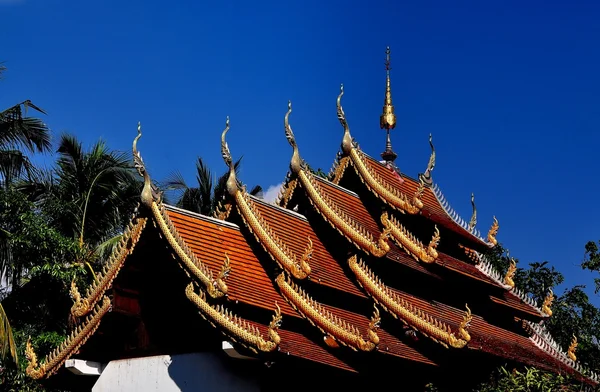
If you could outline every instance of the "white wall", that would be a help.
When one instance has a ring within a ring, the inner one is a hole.
[[[224,391],[259,392],[258,381],[235,374],[226,364],[230,361],[244,361],[229,358],[225,358],[214,353],[196,353],[192,354],[158,356],[111,361],[105,368],[91,392],[151,392]]]

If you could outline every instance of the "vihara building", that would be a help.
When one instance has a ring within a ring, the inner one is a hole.
[[[214,217],[197,214],[164,203],[159,189],[154,185],[138,150],[141,129],[133,143],[134,164],[145,181],[138,208],[117,247],[94,283],[82,294],[73,284],[71,316],[78,320],[67,340],[45,357],[39,359],[29,343],[27,375],[36,379],[47,378],[59,384],[85,378],[94,391],[171,391],[180,390],[231,391],[328,390],[332,388],[394,388],[400,390],[422,390],[427,382],[464,390],[502,364],[527,365],[554,372],[568,374],[594,385],[600,378],[578,364],[575,353],[576,341],[567,348],[556,343],[543,324],[552,314],[552,293],[539,305],[514,285],[515,264],[501,275],[483,255],[497,244],[498,220],[489,219],[489,230],[479,232],[473,196],[473,213],[468,221],[456,214],[434,180],[435,150],[430,135],[431,155],[423,173],[411,177],[397,168],[390,135],[396,124],[391,87],[388,48],[384,105],[379,124],[388,137],[380,160],[362,150],[352,135],[342,106],[343,86],[337,98],[337,116],[340,123],[341,147],[328,177],[313,172],[303,158],[292,129],[291,104],[282,113],[285,135],[290,147],[290,167],[277,202],[270,203],[249,194],[235,170],[228,140],[235,145],[235,134],[229,135],[229,119],[222,134],[221,151],[229,172],[225,194]]]

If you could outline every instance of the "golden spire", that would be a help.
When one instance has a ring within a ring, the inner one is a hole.
[[[396,117],[394,113],[394,107],[392,103],[390,72],[391,68],[390,63],[390,48],[387,46],[386,53],[386,59],[385,63],[386,71],[386,90],[383,108],[383,112],[380,118],[380,125],[381,129],[385,129],[387,134],[385,151],[381,155],[386,162],[392,163],[397,158],[397,154],[392,149],[390,135],[390,130],[395,128],[396,124]]]

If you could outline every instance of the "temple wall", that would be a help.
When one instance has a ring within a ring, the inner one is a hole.
[[[230,365],[228,359],[213,353],[193,353],[195,354],[167,355],[111,361],[103,371],[93,388],[93,392],[149,392],[224,391],[259,391],[259,385],[258,380],[233,369]],[[237,360],[237,363],[248,362]]]

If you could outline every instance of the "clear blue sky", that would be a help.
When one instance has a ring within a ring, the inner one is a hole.
[[[153,177],[161,180],[177,169],[193,182],[195,157],[202,156],[217,171],[225,170],[219,151],[219,139],[226,115],[231,115],[230,147],[234,156],[245,155],[241,177],[248,185],[260,184],[265,188],[280,183],[285,175],[291,152],[283,133],[283,119],[288,99],[293,100],[292,124],[304,158],[313,166],[329,170],[343,134],[334,110],[340,82],[345,83],[344,107],[354,136],[366,152],[376,156],[384,149],[384,134],[377,125],[384,94],[384,49],[389,44],[392,49],[392,82],[398,125],[392,137],[401,170],[413,176],[424,169],[429,156],[428,133],[433,133],[438,156],[434,177],[454,207],[467,219],[470,215],[469,193],[476,193],[480,230],[486,232],[495,213],[501,224],[499,238],[521,262],[548,260],[566,274],[568,284],[584,283],[591,287],[591,275],[578,270],[586,240],[600,240],[600,217],[597,149],[600,141],[600,3],[596,1],[543,2],[539,1],[419,1],[321,2],[313,1],[207,2],[8,0],[0,0],[0,58],[10,70],[0,84],[0,108],[28,98],[48,111],[47,122],[56,132],[71,131],[88,144],[102,137],[115,149],[129,149],[139,119],[145,132],[140,147]]]

